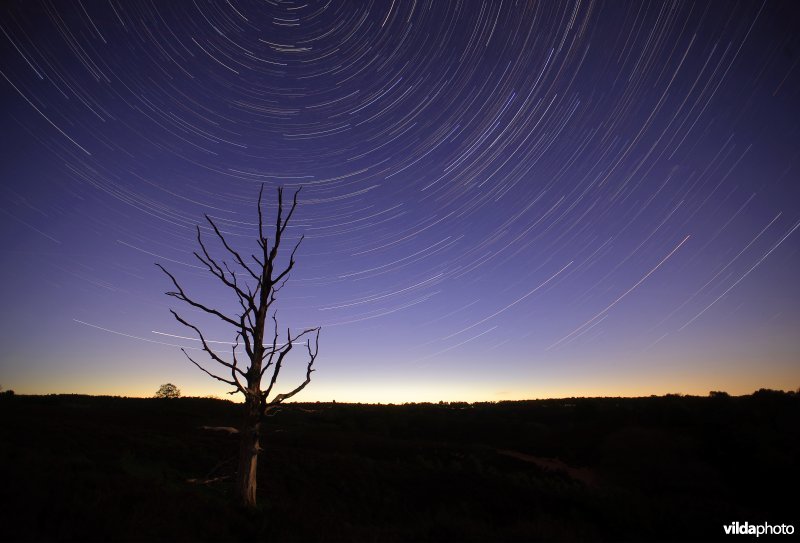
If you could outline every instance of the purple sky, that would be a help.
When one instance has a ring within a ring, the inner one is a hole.
[[[216,341],[232,342],[235,332],[163,295],[170,283],[153,264],[164,264],[198,300],[226,310],[236,303],[194,260],[194,227],[206,213],[215,218],[237,248],[254,252],[257,190],[265,182],[268,214],[273,218],[275,186],[304,187],[290,237],[305,235],[295,272],[279,300],[279,317],[284,327],[323,326],[314,382],[296,399],[381,402],[514,399],[554,396],[729,392],[748,393],[761,387],[795,389],[800,385],[800,231],[800,10],[796,2],[607,3],[398,1],[394,2],[199,2],[77,1],[68,3],[11,2],[0,13],[1,158],[0,225],[3,258],[0,384],[21,393],[71,392],[147,396],[168,380],[190,395],[223,395],[228,390],[186,362],[178,347],[198,348],[194,335],[171,318],[168,308],[182,309]],[[290,389],[305,366],[299,355],[286,369],[282,388]]]

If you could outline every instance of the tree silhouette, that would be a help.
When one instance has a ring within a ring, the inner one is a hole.
[[[197,225],[197,240],[202,253],[194,252],[194,256],[214,276],[233,293],[241,311],[232,316],[197,301],[188,295],[175,278],[161,264],[156,264],[171,280],[176,290],[166,294],[184,302],[196,309],[214,316],[233,327],[236,333],[231,355],[227,360],[211,348],[200,329],[170,309],[176,320],[196,333],[205,352],[219,366],[230,372],[230,377],[223,377],[207,369],[182,350],[191,362],[211,377],[234,387],[230,394],[244,394],[244,414],[240,432],[240,445],[236,489],[238,499],[246,507],[256,506],[256,479],[261,425],[265,417],[281,403],[297,394],[309,384],[319,345],[319,327],[306,329],[294,335],[287,329],[284,343],[280,343],[277,311],[271,310],[278,293],[285,285],[295,262],[294,257],[303,239],[302,235],[291,252],[287,263],[282,266],[278,263],[279,252],[286,228],[296,208],[299,189],[294,193],[292,205],[283,219],[283,189],[278,187],[278,207],[272,242],[265,235],[264,218],[261,207],[263,184],[258,197],[258,250],[247,261],[227,241],[213,220],[207,214],[205,218],[234,263],[232,269],[226,261],[212,258],[204,243]],[[295,343],[305,336],[308,359],[304,381],[293,389],[270,398],[286,358]],[[237,353],[242,342],[248,366],[242,369]],[[268,319],[272,321],[271,339],[266,337]],[[261,385],[266,376],[266,387]],[[313,350],[311,340],[312,334],[314,339]]]
[[[179,388],[175,385],[171,383],[168,383],[161,385],[155,394],[155,398],[171,399],[180,397],[181,393]]]

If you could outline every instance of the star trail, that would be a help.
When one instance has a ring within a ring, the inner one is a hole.
[[[148,396],[167,380],[196,395],[223,395],[226,390],[186,363],[178,347],[199,349],[198,342],[169,315],[168,284],[153,263],[165,264],[196,297],[224,310],[236,304],[194,258],[196,225],[212,216],[234,246],[250,255],[255,244],[257,193],[264,183],[268,220],[275,216],[275,188],[303,189],[289,238],[305,235],[291,279],[279,297],[279,319],[294,329],[322,325],[316,379],[297,399],[381,402],[514,399],[557,396],[727,392],[748,393],[760,387],[795,389],[800,383],[800,253],[800,9],[792,2],[556,2],[390,0],[386,1],[77,1],[73,2],[9,2],[0,11],[0,78],[2,137],[2,384],[21,393],[73,392]],[[192,315],[212,341],[232,345],[234,333],[219,322]]]

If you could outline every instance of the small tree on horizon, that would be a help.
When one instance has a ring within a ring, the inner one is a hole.
[[[171,383],[167,383],[162,385],[161,385],[155,394],[155,398],[170,399],[178,398],[181,396],[181,392],[179,388],[175,385]]]
[[[258,196],[258,249],[246,260],[228,242],[212,219],[206,214],[206,220],[233,262],[233,270],[227,261],[213,258],[203,241],[199,224],[196,237],[201,252],[193,252],[197,260],[226,287],[232,292],[241,310],[235,315],[227,314],[197,301],[186,293],[175,277],[159,264],[155,264],[171,279],[176,290],[166,293],[198,310],[214,316],[234,328],[235,336],[230,358],[225,358],[211,348],[200,329],[187,321],[172,309],[170,311],[177,321],[196,333],[206,354],[225,371],[229,371],[230,377],[224,377],[207,369],[182,350],[188,360],[212,378],[234,387],[230,394],[241,393],[244,397],[244,415],[240,430],[240,442],[238,468],[236,479],[236,494],[240,503],[247,507],[256,507],[257,471],[261,425],[267,415],[283,402],[296,395],[309,384],[319,346],[319,327],[305,329],[293,335],[290,328],[286,328],[285,340],[281,342],[276,311],[272,307],[276,300],[276,296],[286,283],[295,263],[294,256],[305,236],[300,237],[290,254],[287,263],[280,265],[278,259],[285,230],[296,208],[299,189],[294,194],[291,208],[283,219],[283,188],[278,188],[277,214],[271,240],[266,236],[261,204],[263,189],[263,183]],[[304,381],[291,390],[271,397],[283,365],[294,344],[304,337],[308,356]],[[236,354],[243,345],[247,366],[242,368],[241,352]],[[268,332],[268,320],[272,321],[272,331]],[[266,376],[266,386],[261,385]]]

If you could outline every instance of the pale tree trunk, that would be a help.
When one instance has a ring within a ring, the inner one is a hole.
[[[258,456],[260,449],[259,443],[260,425],[260,414],[258,410],[259,401],[248,398],[245,403],[245,413],[241,436],[238,468],[236,489],[238,500],[241,505],[251,508],[256,506],[257,478],[257,470]]]

